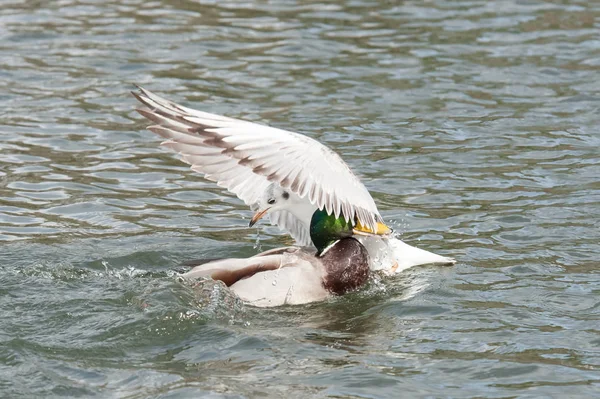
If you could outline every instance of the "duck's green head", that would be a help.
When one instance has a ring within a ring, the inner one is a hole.
[[[353,225],[345,220],[343,216],[337,218],[333,215],[328,214],[325,210],[316,210],[311,218],[310,231],[310,235],[313,243],[317,249],[317,255],[321,254],[323,250],[336,241],[353,235]]]

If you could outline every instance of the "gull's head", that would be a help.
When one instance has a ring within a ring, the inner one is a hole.
[[[300,201],[300,197],[286,189],[283,188],[277,184],[273,184],[269,185],[257,203],[253,207],[256,211],[249,224],[251,228],[256,222],[269,213],[275,212],[281,210],[289,210],[296,206]]]

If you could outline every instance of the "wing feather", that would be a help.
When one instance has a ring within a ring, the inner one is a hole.
[[[293,214],[284,210],[280,210],[269,214],[269,217],[272,224],[279,226],[280,229],[288,232],[294,239],[298,245],[306,247],[312,246],[312,242],[309,231]]]

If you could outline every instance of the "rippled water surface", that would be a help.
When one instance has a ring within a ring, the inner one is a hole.
[[[588,398],[600,393],[600,249],[600,4],[592,1],[306,1],[3,1],[0,15],[0,397],[266,397],[395,398],[399,397]],[[384,215],[407,243],[458,259],[455,268],[420,267],[388,279],[375,279],[362,291],[320,304],[263,310],[242,305],[217,283],[188,287],[175,279],[181,262],[195,258],[243,256],[291,242],[272,227],[247,228],[250,212],[239,200],[192,173],[171,154],[158,148],[158,140],[134,110],[133,82],[189,106],[302,132],[336,149],[363,178]]]

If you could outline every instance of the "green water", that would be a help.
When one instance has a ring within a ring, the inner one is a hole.
[[[400,397],[591,398],[600,392],[600,214],[600,4],[592,1],[308,1],[4,1],[0,11],[0,397],[199,398],[396,398]],[[407,243],[459,260],[454,268],[420,267],[386,280],[375,279],[362,291],[320,304],[264,310],[244,306],[218,284],[206,283],[194,288],[176,281],[180,263],[189,259],[247,255],[291,242],[274,227],[246,228],[251,213],[239,200],[192,173],[175,156],[158,148],[158,141],[134,109],[133,82],[189,106],[305,133],[332,147],[361,175],[385,218]]]

